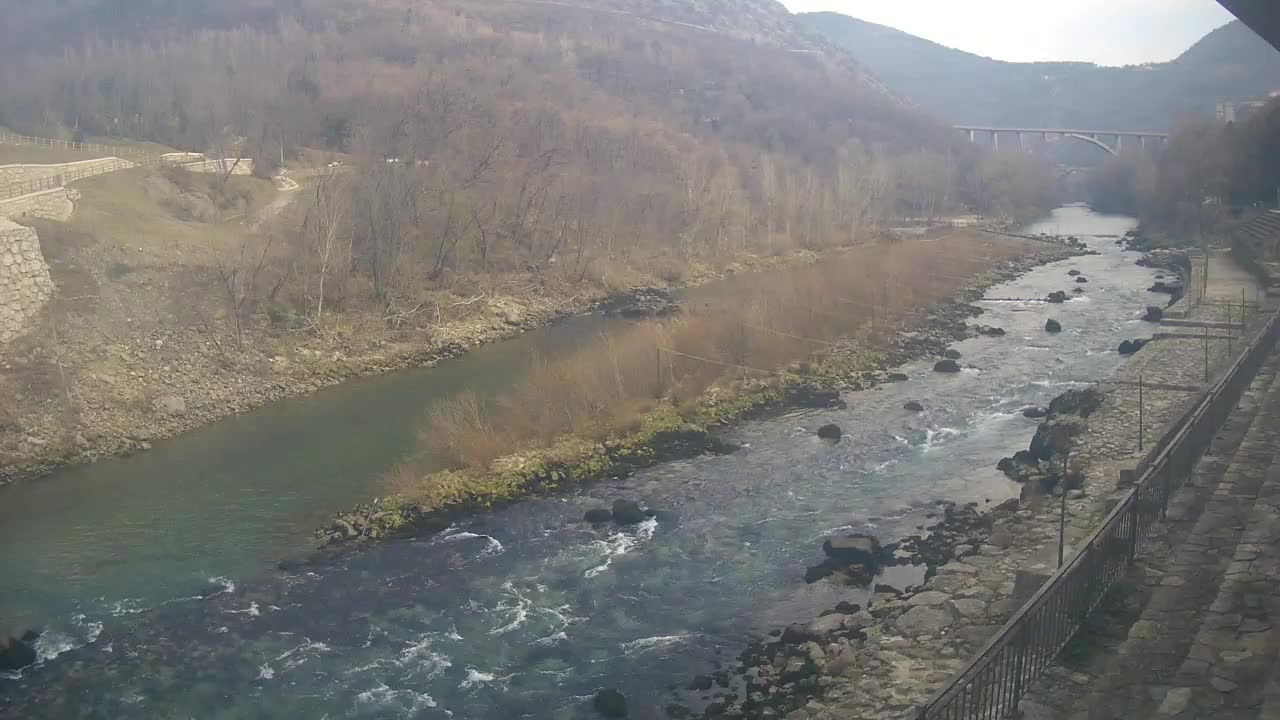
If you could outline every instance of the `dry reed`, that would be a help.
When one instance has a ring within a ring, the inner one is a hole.
[[[816,265],[734,278],[715,288],[714,301],[692,300],[681,317],[665,321],[645,321],[601,336],[598,342],[553,362],[538,363],[515,389],[488,406],[468,392],[438,406],[420,437],[422,446],[437,462],[484,471],[494,459],[511,452],[548,446],[565,434],[599,439],[634,428],[642,415],[663,399],[677,404],[695,399],[714,384],[777,373],[778,369],[802,363],[796,372],[815,372],[809,363],[842,348],[861,351],[882,348],[913,311],[955,295],[973,274],[1027,250],[1024,243],[966,235],[863,246],[825,258]]]

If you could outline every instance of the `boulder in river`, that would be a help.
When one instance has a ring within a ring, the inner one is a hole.
[[[1051,333],[1057,333],[1062,331],[1062,326],[1056,319],[1047,319],[1045,326],[1045,331]]]
[[[818,437],[827,440],[840,440],[843,435],[841,428],[837,425],[833,424],[828,424],[821,427],[817,432]]]
[[[957,360],[961,359],[962,355],[959,351],[952,349],[947,349],[944,353],[944,357],[948,359]]]
[[[863,533],[850,532],[833,535],[827,538],[823,544],[823,551],[830,559],[843,563],[855,563],[874,566],[878,566],[882,547],[877,538]]]
[[[593,709],[602,716],[608,718],[627,718],[628,712],[626,698],[621,692],[613,688],[606,688],[597,692],[593,699]]]
[[[1163,318],[1163,309],[1157,306],[1147,306],[1145,314],[1143,318],[1145,321],[1152,322],[1161,322]]]
[[[1075,287],[1072,292],[1075,294],[1081,294],[1086,293],[1084,289],[1080,287]]]
[[[994,337],[1004,336],[1007,332],[1002,328],[983,325],[977,327],[976,330],[979,335]]]
[[[906,374],[900,373],[890,373],[886,378],[887,382],[896,383],[905,382],[910,379]]]
[[[649,518],[649,515],[643,511],[640,505],[635,501],[619,499],[613,502],[611,516],[613,521],[619,525],[634,525],[643,522]]]
[[[34,639],[28,640],[10,637],[6,640],[0,640],[0,671],[10,672],[20,670],[35,663],[37,659],[37,655],[33,645]],[[30,636],[30,631],[23,638]]]
[[[1088,283],[1089,281],[1086,277],[1082,276],[1080,276],[1076,278],[1076,283]]]
[[[915,412],[923,412],[925,408],[922,404],[916,401],[909,401],[904,404],[903,408],[908,411]]]
[[[1071,269],[1073,270],[1069,270],[1067,274],[1070,276],[1077,276],[1081,275],[1081,271],[1077,269]]]
[[[1027,407],[1022,411],[1022,415],[1026,418],[1031,419],[1040,419],[1048,416],[1049,412],[1047,408],[1039,407]]]
[[[594,524],[600,524],[609,522],[613,516],[612,512],[608,509],[604,508],[594,508],[586,511],[584,517],[584,521]]]
[[[1065,303],[1068,300],[1066,291],[1054,291],[1048,295],[1047,299],[1048,303],[1057,304]]]
[[[806,382],[795,384],[787,384],[785,400],[786,404],[796,407],[821,409],[842,408],[846,407],[846,403],[842,400],[837,389],[818,385],[813,383]]]
[[[936,363],[934,367],[934,372],[945,373],[959,373],[962,369],[954,359],[944,359]]]
[[[1121,341],[1118,350],[1119,354],[1125,356],[1137,353],[1149,341],[1144,339],[1131,340]]]
[[[1049,410],[1052,415],[1076,415],[1082,417],[1088,417],[1100,407],[1103,399],[1101,393],[1094,387],[1068,390],[1052,400],[1049,406]]]

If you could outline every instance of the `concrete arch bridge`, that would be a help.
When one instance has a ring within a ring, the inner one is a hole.
[[[1169,134],[1160,132],[1104,130],[1089,130],[1058,128],[1017,128],[974,126],[955,126],[956,130],[967,133],[970,142],[976,142],[981,135],[989,135],[993,146],[998,148],[1001,136],[1015,136],[1019,146],[1024,148],[1027,136],[1039,136],[1046,141],[1056,137],[1069,138],[1092,144],[1113,155],[1119,155],[1124,147],[1126,138],[1144,148],[1150,143],[1160,145],[1168,141]],[[1108,144],[1107,140],[1111,140],[1113,144]]]

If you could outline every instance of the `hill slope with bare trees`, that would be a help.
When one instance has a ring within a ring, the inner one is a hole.
[[[1009,217],[1033,213],[1054,202],[1053,175],[1022,154],[989,154],[955,141],[939,123],[904,104],[865,72],[850,55],[810,36],[774,0],[329,0],[299,1],[71,0],[50,5],[5,1],[6,23],[0,34],[0,126],[38,136],[129,138],[224,157],[247,156],[262,177],[287,167],[303,185],[290,204],[261,197],[266,183],[201,181],[159,171],[132,173],[115,184],[84,188],[87,207],[111,198],[110,226],[72,219],[72,228],[42,227],[58,257],[54,283],[92,277],[112,302],[63,303],[31,340],[39,363],[53,362],[49,333],[61,328],[57,375],[77,384],[77,351],[100,363],[103,348],[154,336],[200,348],[212,378],[253,374],[212,416],[343,376],[423,358],[459,337],[457,322],[480,329],[464,337],[489,338],[616,291],[707,276],[728,267],[767,266],[769,258],[857,244],[877,237],[899,218],[930,218],[962,211]],[[63,447],[75,439],[77,392],[44,389],[41,371],[10,381],[23,401],[69,426]],[[148,398],[114,402],[109,389],[79,393],[118,411],[141,408],[128,425],[147,421]],[[128,241],[160,235],[127,222],[159,217],[166,228],[162,244]],[[286,356],[292,383],[272,384]],[[192,424],[164,418],[161,434]],[[186,391],[171,374],[166,392]],[[145,366],[146,354],[119,354]]]

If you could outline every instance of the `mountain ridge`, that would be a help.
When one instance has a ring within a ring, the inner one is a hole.
[[[834,13],[799,14],[800,22],[845,48],[895,92],[917,103],[920,107],[956,124],[1036,127],[1071,126],[1140,131],[1170,130],[1185,118],[1212,116],[1219,100],[1238,102],[1260,98],[1280,86],[1280,54],[1237,20],[1212,31],[1175,59],[1164,63],[1115,67],[1073,61],[1017,63],[989,58],[920,38],[896,29]]]

